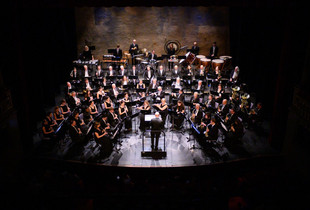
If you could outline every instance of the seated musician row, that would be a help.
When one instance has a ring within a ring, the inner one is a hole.
[[[137,71],[135,66],[132,66],[132,69],[129,71],[123,68],[125,67],[120,65],[120,70],[118,71],[113,70],[113,66],[109,66],[108,71],[104,72],[99,64],[96,71],[90,71],[86,65],[84,65],[84,70],[78,71],[76,67],[71,71],[70,76],[70,81],[75,81],[82,80],[86,78],[101,78],[105,77],[108,78],[114,82],[118,79],[122,79],[123,76],[132,77],[138,76],[142,76],[145,80],[149,80],[155,77],[165,78],[167,76],[167,72],[161,64],[158,69],[153,69],[148,65],[145,70],[141,73]],[[183,77],[187,78],[195,76],[196,80],[198,78],[204,79],[207,77],[211,79],[218,79],[222,78],[221,72],[218,67],[214,70],[207,68],[202,65],[200,65],[199,69],[194,70],[190,64],[185,70],[177,65],[175,65],[173,70],[168,72],[172,79],[179,77]],[[223,75],[229,77],[230,81],[238,79],[239,75],[239,67],[237,67],[231,71],[230,75]]]

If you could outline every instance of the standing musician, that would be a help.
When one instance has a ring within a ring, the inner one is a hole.
[[[133,65],[137,64],[135,62],[135,60],[134,56],[137,55],[139,48],[138,44],[136,44],[136,40],[134,39],[132,44],[130,45],[129,50],[130,55],[131,53],[132,61],[132,65]]]
[[[129,131],[132,129],[132,125],[131,120],[129,114],[129,110],[125,104],[125,102],[126,101],[122,100],[119,107],[118,112],[120,116],[121,119],[127,118],[125,120],[125,130],[126,128],[128,132]]]
[[[88,61],[94,59],[94,56],[93,56],[91,51],[87,45],[84,46],[84,51],[81,53],[80,58],[81,60],[85,60]]]
[[[154,117],[151,121],[151,149],[154,150],[154,148],[157,152],[158,148],[158,143],[160,135],[163,122],[160,118],[160,115],[157,111],[155,114],[155,119]],[[154,138],[156,138],[155,145],[155,149],[154,146]]]
[[[155,104],[153,105],[159,109],[159,112],[162,118],[163,124],[163,129],[166,121],[166,119],[168,112],[168,103],[167,105],[166,100],[167,99],[163,98],[162,97],[161,102],[160,104]]]
[[[141,110],[140,113],[140,124],[139,128],[142,130],[145,130],[145,114],[151,113],[151,109],[150,111],[151,108],[149,102],[146,100],[145,100],[142,106],[136,108],[139,110]]]
[[[211,45],[210,51],[209,58],[213,59],[217,57],[218,55],[218,50],[219,50],[216,44],[216,42],[213,42],[212,47]]]
[[[176,51],[172,43],[171,42],[168,46],[167,50],[168,58],[171,59],[172,59],[172,56],[175,55]],[[173,62],[168,62],[169,66],[168,65],[169,69],[170,71],[173,67]]]
[[[179,100],[177,103],[178,104],[174,107],[175,109],[176,115],[173,116],[174,122],[174,128],[179,129],[181,129],[184,119],[185,109],[185,107],[182,101]]]
[[[195,40],[191,49],[191,52],[197,56],[199,53],[199,48],[196,41]]]
[[[113,55],[114,55],[114,59],[117,60],[121,60],[122,58],[122,50],[120,49],[120,45],[117,45],[117,47],[114,52]]]

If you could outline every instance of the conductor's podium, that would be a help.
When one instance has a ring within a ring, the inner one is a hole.
[[[158,150],[152,150],[151,147],[151,130],[145,130],[142,134],[142,146],[141,157],[150,157],[154,159],[159,159],[164,158],[167,156],[166,147],[165,137],[165,133],[163,130],[159,131],[161,134],[159,140],[158,146]],[[151,115],[145,115],[145,123],[148,124],[149,124],[150,120],[156,116],[149,114]],[[149,141],[145,141],[145,138],[149,139],[147,140]]]

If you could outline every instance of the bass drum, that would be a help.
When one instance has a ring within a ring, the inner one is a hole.
[[[213,59],[212,62],[212,67],[214,71],[217,66],[218,66],[219,70],[221,71],[223,69],[224,61],[221,59]]]
[[[220,56],[220,59],[224,61],[223,68],[223,70],[227,70],[231,69],[232,63],[232,57],[230,56]]]
[[[196,58],[195,54],[194,54],[190,52],[189,51],[186,55],[186,58],[181,60],[180,63],[184,67],[186,68],[187,66],[192,64],[195,60]]]

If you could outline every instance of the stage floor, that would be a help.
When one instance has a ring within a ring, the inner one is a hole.
[[[99,154],[99,148],[95,141],[89,141],[82,149],[80,153],[72,157],[65,157],[70,149],[72,143],[70,139],[66,139],[58,144],[54,145],[52,149],[48,148],[44,148],[44,144],[38,143],[38,156],[48,158],[78,163],[86,163],[107,166],[136,167],[182,167],[214,164],[254,157],[264,155],[269,155],[278,153],[270,147],[267,140],[268,128],[268,123],[264,123],[263,135],[258,135],[254,130],[246,130],[241,144],[235,145],[228,147],[222,144],[225,140],[220,136],[218,140],[218,144],[211,145],[203,150],[192,135],[189,123],[184,122],[184,129],[181,131],[175,131],[170,129],[171,123],[166,123],[165,135],[166,145],[166,157],[162,158],[141,157],[142,145],[142,137],[143,133],[138,129],[139,121],[138,117],[133,119],[133,128],[132,132],[128,133],[121,132],[120,136],[121,144],[117,146],[117,150],[112,152],[109,158],[102,159]],[[151,151],[151,143],[150,134],[147,130],[144,134],[144,151]],[[164,137],[162,133],[159,142],[159,148],[163,150],[164,146]]]

